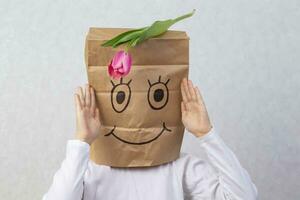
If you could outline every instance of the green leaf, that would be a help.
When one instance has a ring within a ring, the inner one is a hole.
[[[130,35],[140,31],[146,28],[146,27],[142,28],[141,28],[128,31],[122,33],[107,41],[102,44],[101,46],[108,47],[108,46],[112,46],[123,38],[125,37],[129,37]]]
[[[132,32],[128,34],[127,34],[121,38],[113,44],[112,45],[113,49],[114,48],[118,46],[129,41],[138,37],[148,28],[146,27],[144,28],[143,28],[140,30]]]
[[[130,42],[129,40],[128,47],[128,48],[133,47],[136,45],[140,38],[141,37],[135,37],[137,38],[133,38]]]

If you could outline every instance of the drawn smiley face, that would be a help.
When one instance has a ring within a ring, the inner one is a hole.
[[[168,84],[171,79],[167,79],[165,82],[161,81],[161,76],[159,76],[158,81],[152,83],[148,78],[148,90],[147,95],[148,105],[151,109],[156,110],[160,110],[164,108],[168,103],[169,97],[169,93]],[[113,86],[110,93],[111,100],[111,104],[113,109],[116,113],[120,113],[124,112],[130,103],[132,98],[132,94],[130,84],[132,81],[132,79],[127,82],[123,82],[123,78],[121,78],[120,83],[116,84],[111,80],[112,86]],[[164,132],[172,132],[172,130],[167,127],[165,122],[162,121],[161,130],[156,133],[152,138],[148,138],[142,141],[130,141],[127,139],[121,137],[116,131],[117,126],[115,124],[110,132],[104,135],[106,136],[112,136],[116,139],[124,143],[135,145],[141,145],[149,143],[154,141],[160,137]]]

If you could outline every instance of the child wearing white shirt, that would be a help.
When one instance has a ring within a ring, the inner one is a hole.
[[[61,166],[54,176],[53,182],[48,192],[44,195],[43,200],[161,200],[253,200],[257,199],[257,191],[246,170],[242,168],[238,160],[234,154],[226,145],[211,125],[205,105],[198,88],[194,86],[190,80],[183,79],[181,85],[182,101],[181,105],[182,117],[182,121],[186,129],[197,138],[199,146],[199,151],[203,151],[207,156],[203,159],[187,154],[181,154],[177,160],[158,166],[153,167],[135,168],[117,168],[95,164],[95,163],[89,160],[90,145],[100,133],[101,122],[98,108],[96,107],[94,90],[88,84],[84,90],[80,87],[78,88],[75,95],[77,123],[76,139],[68,141],[67,148],[66,157]]]

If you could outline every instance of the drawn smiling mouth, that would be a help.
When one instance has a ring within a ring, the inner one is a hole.
[[[149,143],[159,138],[163,133],[165,131],[171,132],[171,130],[166,127],[165,122],[163,122],[163,127],[161,131],[154,137],[153,138],[146,141],[140,142],[134,142],[128,141],[124,139],[123,139],[115,134],[114,131],[116,127],[115,125],[114,128],[108,133],[103,136],[108,136],[112,135],[113,136],[120,141],[128,144],[137,145],[141,145]]]

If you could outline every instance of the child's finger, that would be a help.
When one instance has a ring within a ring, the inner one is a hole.
[[[100,122],[100,115],[99,110],[100,109],[96,108],[95,113],[95,119],[99,120]]]
[[[188,87],[187,80],[185,77],[183,80],[183,88],[187,98],[187,100],[190,100],[191,99],[191,95],[190,95]]]
[[[182,112],[186,112],[186,110],[183,100],[181,103],[181,110]]]
[[[87,84],[86,83],[85,90],[85,102],[87,107],[90,107],[91,105],[91,99],[90,90],[90,86]]]
[[[194,88],[197,98],[197,99],[198,102],[202,101],[202,98],[199,91],[198,87],[196,87]]]
[[[187,102],[187,96],[185,92],[184,86],[183,85],[183,81],[181,84],[181,92],[182,98],[184,102]]]
[[[199,90],[200,89],[196,86],[194,89],[197,97],[197,102],[202,105],[204,105],[204,102]]]
[[[95,93],[93,88],[91,87],[90,87],[91,101],[91,107],[94,111],[96,107],[95,102]]]
[[[188,80],[188,86],[189,92],[191,96],[192,101],[193,100],[196,100],[196,93],[195,93],[193,84],[191,80]]]
[[[82,107],[79,96],[78,94],[74,94],[75,102],[75,106],[77,114],[82,108]]]
[[[76,92],[78,95],[80,99],[81,105],[82,107],[85,106],[85,99],[82,88],[80,87],[79,86],[76,90]]]

